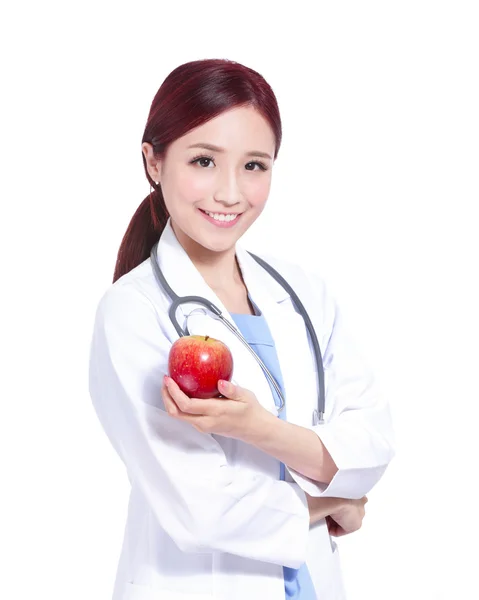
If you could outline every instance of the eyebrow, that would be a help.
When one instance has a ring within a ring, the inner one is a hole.
[[[202,148],[220,153],[225,151],[223,148],[213,145],[205,143],[199,143],[188,146],[188,148]],[[257,156],[269,159],[271,159],[270,155],[266,153],[258,151],[251,151],[246,153],[247,156]]]

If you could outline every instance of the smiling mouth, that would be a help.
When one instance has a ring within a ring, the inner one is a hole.
[[[197,209],[202,212],[206,219],[218,226],[225,227],[232,226],[237,223],[240,217],[243,213],[223,213],[213,212],[207,211],[203,209]]]
[[[234,212],[226,213],[215,211],[208,211],[204,209],[198,209],[205,213],[210,215],[222,215],[226,216],[233,215],[237,216],[243,213],[238,212]]]

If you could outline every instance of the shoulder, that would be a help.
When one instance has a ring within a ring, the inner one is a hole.
[[[150,259],[148,259],[121,277],[103,291],[98,301],[96,315],[96,320],[119,321],[127,322],[137,317],[139,311],[153,315],[157,314],[157,307],[153,300],[152,293],[154,281],[154,276],[150,264]]]
[[[299,262],[294,262],[267,252],[254,252],[258,257],[262,259],[276,270],[293,288],[300,297],[301,293],[314,296],[315,300],[322,303],[331,300],[332,296],[328,285],[325,279],[319,270],[307,268]]]
[[[338,313],[336,298],[329,285],[319,270],[307,268],[302,264],[279,257],[267,252],[254,253],[275,269],[286,281],[290,285],[301,302],[313,323],[316,330],[321,339],[321,344],[324,348],[331,335]],[[291,305],[293,301],[289,294],[276,292],[276,297],[280,303]]]

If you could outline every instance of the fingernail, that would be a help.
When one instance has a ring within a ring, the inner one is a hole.
[[[164,375],[163,382],[165,386],[168,386],[168,376],[166,375]]]

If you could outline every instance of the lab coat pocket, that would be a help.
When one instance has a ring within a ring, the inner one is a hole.
[[[140,584],[128,583],[121,600],[205,600],[213,600],[213,596],[209,594],[199,594],[188,592],[180,592],[163,588],[149,586]]]

